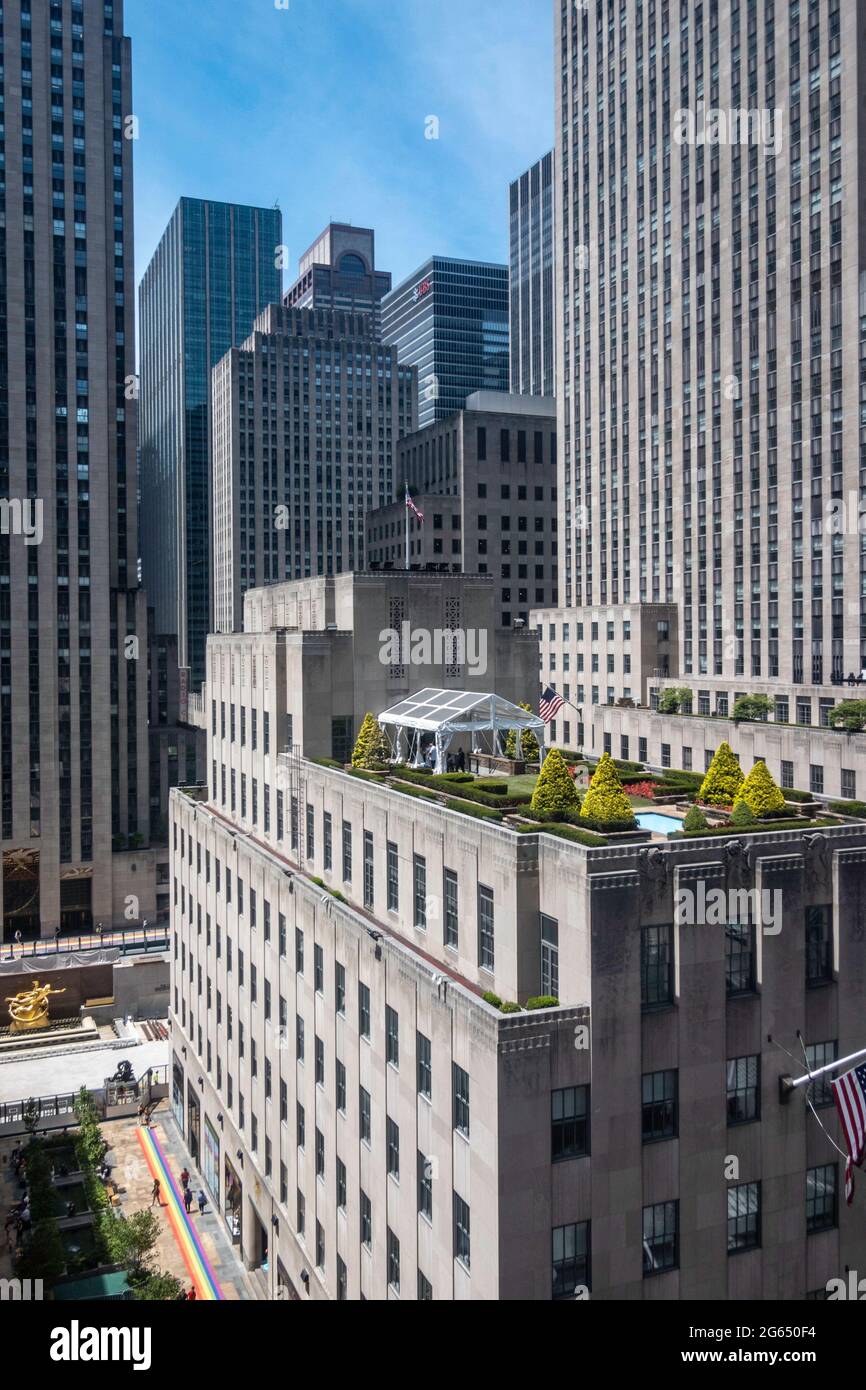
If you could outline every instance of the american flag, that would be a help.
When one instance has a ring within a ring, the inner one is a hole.
[[[405,493],[405,504],[408,509],[412,511],[422,524],[424,520],[424,514],[415,504],[411,497],[407,485]]]
[[[544,722],[549,724],[555,717],[558,711],[564,705],[564,699],[549,685],[542,694],[539,706],[539,715]]]
[[[846,1165],[845,1181],[846,1201],[850,1206],[854,1191],[854,1180],[852,1164],[861,1165],[866,1151],[866,1061],[831,1082],[830,1083],[844,1133],[849,1156]]]

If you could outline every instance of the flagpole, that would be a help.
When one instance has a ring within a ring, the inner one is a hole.
[[[841,1059],[836,1060],[819,1068],[815,1069],[803,1076],[795,1079],[785,1076],[780,1077],[780,1081],[783,1091],[788,1092],[799,1086],[806,1084],[829,1071],[835,1070],[860,1059],[866,1057],[866,1047],[857,1052]]]
[[[409,512],[408,501],[409,495],[408,486],[408,482],[404,482],[404,487],[405,491],[404,496],[405,528],[405,568],[408,572],[410,568],[410,535]]]

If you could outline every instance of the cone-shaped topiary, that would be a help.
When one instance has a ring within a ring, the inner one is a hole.
[[[388,759],[391,753],[382,751],[383,733],[372,713],[368,712],[365,716],[353,752],[351,762],[352,767],[366,769]]]
[[[580,809],[580,799],[575,784],[559,749],[553,748],[548,753],[543,763],[534,789],[530,808],[532,812],[542,812],[560,815],[576,814]]]
[[[683,824],[683,831],[690,833],[694,833],[704,831],[708,829],[708,821],[702,810],[697,806],[692,806],[686,815]]]
[[[712,805],[731,806],[735,800],[743,780],[743,773],[727,741],[723,741],[714,756],[698,794],[698,800]]]
[[[539,761],[540,752],[537,738],[533,730],[523,730],[521,743],[523,759],[527,762],[535,762]],[[514,760],[517,756],[517,731],[512,729],[508,731],[505,742],[505,757]],[[520,708],[528,713],[532,712],[529,704],[521,701]]]
[[[784,810],[785,804],[784,797],[763,761],[756,762],[740,787],[734,809],[742,800],[746,803],[753,814],[757,817]]]
[[[624,827],[634,825],[634,814],[631,804],[623,790],[613,759],[605,752],[598,763],[584,798],[580,814],[581,819],[610,824],[620,824]]]
[[[751,826],[755,824],[755,817],[747,802],[741,798],[738,798],[731,813],[730,822],[731,826],[742,827]]]

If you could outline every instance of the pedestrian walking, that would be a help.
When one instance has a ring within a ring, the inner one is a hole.
[[[200,1216],[204,1214],[206,1203],[206,1196],[204,1190],[200,1189],[197,1197]]]
[[[14,932],[14,940],[16,945],[21,945],[23,940],[21,931],[19,929]]]
[[[145,1104],[143,1103],[138,1106],[138,1124],[141,1125],[145,1124],[147,1111]]]
[[[185,1189],[189,1186],[190,1180],[190,1175],[188,1170],[184,1167],[180,1174],[180,1178],[183,1188]]]
[[[194,1285],[191,1285],[190,1289],[186,1296],[188,1301],[195,1301],[197,1296],[196,1291]]]
[[[161,1207],[162,1205],[160,1193],[161,1189],[160,1179],[154,1179],[152,1190],[152,1198],[151,1207],[155,1204]]]
[[[193,1194],[191,1189],[188,1185],[183,1188],[183,1200],[187,1214],[190,1214],[193,1201]]]

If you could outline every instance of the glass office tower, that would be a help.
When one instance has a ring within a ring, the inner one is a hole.
[[[517,394],[553,396],[555,392],[555,322],[554,153],[550,152],[510,184],[510,390]]]
[[[419,424],[421,428],[464,409],[467,396],[478,390],[509,391],[508,272],[507,266],[434,256],[385,298],[382,307],[382,340],[398,347],[399,362],[417,366],[419,382]]]
[[[182,198],[144,275],[140,289],[142,532],[143,575],[159,633],[177,634],[179,666],[188,668],[193,686],[203,681],[206,636],[212,625],[210,450],[211,370],[230,348],[245,341],[260,310],[281,298],[282,213],[278,210]]]

